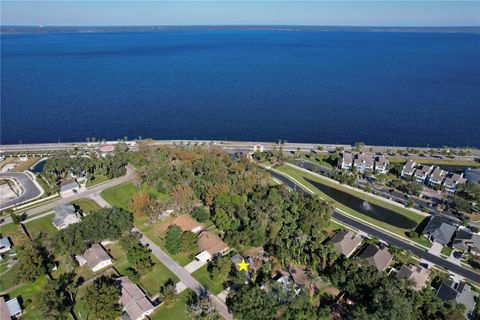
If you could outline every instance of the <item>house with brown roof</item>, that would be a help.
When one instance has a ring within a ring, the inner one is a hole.
[[[86,250],[82,256],[77,256],[76,258],[80,265],[81,266],[88,265],[90,269],[94,272],[96,272],[112,264],[112,261],[110,256],[100,244],[96,243]]]
[[[172,224],[176,225],[182,229],[182,231],[187,232],[199,233],[202,229],[202,225],[199,223],[189,215],[188,214],[184,214],[176,217],[171,223]]]
[[[359,247],[362,242],[362,238],[353,232],[349,230],[343,230],[336,233],[329,242],[333,244],[337,252],[342,255],[346,257],[350,257],[355,250]]]
[[[380,271],[384,271],[393,259],[393,255],[390,253],[386,247],[381,248],[375,244],[370,244],[358,257],[368,262],[372,265],[376,267]]]
[[[124,276],[117,279],[118,282],[121,287],[121,291],[120,304],[122,305],[123,309],[122,319],[140,320],[144,319],[153,312],[155,308],[146,295],[141,289],[138,285],[134,284],[128,277]]]
[[[372,172],[373,172],[374,168],[374,159],[372,155],[368,155],[363,153],[360,153],[355,155],[353,161],[353,165],[357,170],[359,173]]]
[[[347,170],[351,170],[353,165],[353,157],[352,153],[346,152],[344,152],[342,156],[342,159],[339,166],[341,170],[342,169]]]
[[[387,169],[388,161],[383,155],[379,155],[374,158],[374,169],[375,173],[380,173],[384,174],[387,173]]]
[[[198,245],[201,250],[208,253],[212,257],[219,255],[223,255],[229,250],[229,246],[218,236],[209,231],[202,231],[199,236],[198,241]]]
[[[419,291],[423,289],[427,280],[430,275],[431,271],[430,270],[419,265],[402,265],[399,271],[397,272],[396,277],[398,280],[405,279],[410,279],[414,282],[413,289]]]

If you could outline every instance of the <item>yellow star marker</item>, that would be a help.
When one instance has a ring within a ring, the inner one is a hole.
[[[239,271],[246,270],[244,271],[248,271],[248,268],[247,270],[249,263],[246,263],[244,259],[242,259],[242,262],[237,264],[239,267]]]

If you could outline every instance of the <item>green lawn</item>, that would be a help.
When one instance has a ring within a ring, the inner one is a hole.
[[[453,249],[447,246],[444,246],[441,251],[441,253],[447,256],[450,256],[453,250]]]
[[[80,210],[83,212],[81,213],[87,214],[98,210],[101,208],[94,200],[83,198],[84,199],[79,199],[72,202],[73,205],[76,206],[80,207]]]
[[[323,157],[318,155],[313,154],[309,156],[311,157],[307,157],[307,155],[303,155],[302,158],[305,160],[321,166],[328,168],[333,170],[334,168],[331,164],[323,160]]]
[[[106,247],[107,250],[112,257],[113,262],[114,266],[117,270],[119,273],[124,274],[126,269],[127,269],[131,266],[127,260],[126,254],[124,250],[121,245],[117,242]]]
[[[6,272],[0,276],[0,292],[1,292],[8,289],[13,287],[19,284],[19,280],[17,274],[18,265],[13,266],[8,272],[7,271],[6,273],[7,267],[6,265],[2,264],[0,267],[0,273]]]
[[[8,293],[10,297],[21,297],[23,303],[24,311],[22,319],[28,320],[32,320],[41,319],[41,317],[38,313],[37,306],[37,300],[40,293],[42,289],[48,281],[46,276],[38,278],[35,282],[29,283]]]
[[[186,318],[186,300],[188,296],[192,291],[190,289],[186,289],[177,296],[176,301],[172,304],[167,305],[163,304],[157,308],[157,309],[150,317],[151,320],[164,320],[168,319],[175,320],[181,320]]]
[[[97,174],[92,177],[92,178],[87,180],[86,187],[91,187],[101,183],[104,182],[108,181],[109,179],[107,176],[99,174]]]
[[[57,233],[58,231],[53,224],[52,221],[54,214],[50,214],[48,215],[43,217],[24,224],[25,227],[32,238],[36,238],[40,233],[44,233],[45,234],[49,237],[51,237]]]
[[[132,182],[128,182],[105,190],[100,194],[110,205],[123,208],[129,211],[129,202],[132,196],[135,192],[139,190]],[[149,193],[151,197],[161,200],[165,200],[169,198],[169,196],[165,194],[159,193],[155,188],[144,185],[140,188],[145,190]]]
[[[314,186],[305,180],[305,177],[309,179],[344,192],[348,193],[361,199],[365,199],[370,203],[374,204],[403,215],[419,224],[425,219],[425,217],[407,209],[399,207],[371,196],[355,191],[327,180],[291,167],[284,165],[276,169],[292,177],[316,193],[317,195],[326,200],[333,201],[336,207],[344,211],[365,221],[369,222],[406,238],[405,232],[410,230],[394,226],[365,215],[346,206],[332,199],[323,193]],[[430,247],[432,245],[427,241],[423,241],[426,239],[411,239],[411,240],[423,245]]]
[[[21,226],[13,224],[14,223],[10,223],[5,225],[0,226],[0,234],[4,237],[9,237],[10,239],[13,243],[13,245],[18,245],[20,244],[27,239],[26,235],[24,233],[20,228],[21,228]]]
[[[223,283],[218,281],[212,280],[208,271],[207,268],[208,265],[205,265],[193,273],[192,272],[192,276],[202,284],[206,289],[210,291],[215,295],[216,295],[223,291],[224,289]]]

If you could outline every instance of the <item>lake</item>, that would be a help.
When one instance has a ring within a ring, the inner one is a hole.
[[[480,146],[480,35],[465,33],[333,32],[255,30],[180,30],[156,32],[95,33],[58,33],[1,35],[1,144],[70,141],[85,141],[86,136],[107,139],[149,137],[160,139],[219,139],[257,141],[276,141],[283,139],[292,142],[347,143],[362,141],[368,144],[422,146]]]

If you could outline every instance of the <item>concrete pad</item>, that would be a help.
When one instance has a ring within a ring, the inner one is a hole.
[[[206,264],[208,263],[206,261],[202,261],[194,260],[184,267],[189,273],[192,273],[200,268]]]
[[[443,247],[443,245],[436,242],[433,242],[432,247],[430,248],[428,252],[435,255],[440,256],[441,251]]]
[[[181,282],[176,283],[176,293],[178,294],[185,290],[187,288],[185,284],[184,283],[180,281]]]

